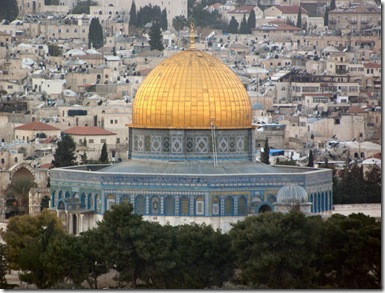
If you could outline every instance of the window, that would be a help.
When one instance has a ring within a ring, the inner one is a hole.
[[[119,121],[115,119],[115,124],[119,123],[117,122]]]
[[[189,199],[186,197],[182,197],[180,200],[180,215],[184,215],[185,216],[189,215]]]
[[[145,213],[145,197],[142,195],[140,195],[136,197],[135,202],[135,212],[140,215],[146,214]]]
[[[102,144],[106,143],[106,139],[102,139],[101,138],[100,143],[104,143]]]
[[[238,215],[242,216],[247,215],[247,199],[243,196],[239,198],[238,207]]]
[[[175,201],[174,197],[170,196],[168,196],[165,200],[165,214],[168,215],[174,215],[175,213]]]
[[[111,194],[109,194],[108,196],[107,194],[106,202],[107,200],[106,204],[106,208],[107,210],[111,210],[112,205],[115,204],[115,195]]]
[[[95,211],[100,213],[101,211],[101,198],[99,194],[98,194],[96,195],[95,196]]]
[[[204,198],[202,197],[197,197],[195,201],[195,211],[196,215],[204,215]]]
[[[151,215],[156,215],[160,214],[160,202],[158,197],[154,196],[153,198],[152,196],[151,203]]]
[[[233,214],[233,198],[229,196],[225,200],[225,216],[232,216]]]
[[[120,144],[120,138],[116,138],[116,143],[119,144]]]
[[[88,142],[90,143],[94,143],[94,139],[89,139]]]
[[[2,158],[1,161],[2,165],[3,164],[5,163],[5,159]]]
[[[111,124],[113,124],[113,120],[111,118],[110,123]]]
[[[94,199],[92,194],[89,194],[88,197],[88,208],[94,210]]]
[[[129,204],[130,202],[129,196],[127,195],[122,195],[121,200],[120,198],[120,203],[123,204]]]
[[[16,163],[18,162],[18,158],[16,156],[14,159],[15,164]]]
[[[87,208],[86,207],[86,194],[84,193],[82,193],[80,201],[80,207],[83,209]]]
[[[339,125],[340,123],[340,119],[338,118],[337,117],[334,121],[335,126],[336,125]]]
[[[106,74],[105,77],[106,78],[110,77]]]
[[[220,207],[220,199],[217,197],[215,197],[213,201],[212,212],[213,215],[219,215]]]

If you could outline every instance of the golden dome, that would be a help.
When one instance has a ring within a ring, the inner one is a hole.
[[[189,49],[172,56],[154,68],[141,84],[135,96],[131,126],[135,128],[191,129],[209,129],[212,121],[218,129],[234,129],[251,128],[251,107],[249,98],[243,85],[235,73],[226,65],[214,57],[195,49]]]

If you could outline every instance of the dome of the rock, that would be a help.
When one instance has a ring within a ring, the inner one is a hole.
[[[136,94],[133,106],[132,127],[137,128],[180,129],[209,129],[212,122],[217,129],[240,129],[251,128],[251,104],[244,86],[235,73],[226,65],[215,57],[195,49],[189,49],[172,56],[154,68],[141,84]]]

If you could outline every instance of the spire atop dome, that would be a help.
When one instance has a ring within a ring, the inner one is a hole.
[[[190,49],[194,49],[195,48],[194,43],[194,38],[195,40],[194,33],[194,21],[192,18],[190,25]]]

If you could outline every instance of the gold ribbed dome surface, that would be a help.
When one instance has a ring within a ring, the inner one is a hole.
[[[249,98],[243,85],[235,73],[227,66],[217,58],[195,49],[189,49],[174,55],[155,67],[144,80],[136,93],[133,106],[132,127],[137,128],[191,129],[209,129],[212,121],[218,129],[232,129],[251,128],[251,107]]]

